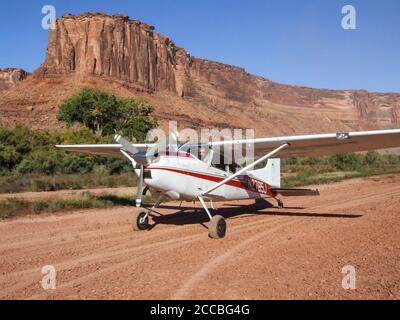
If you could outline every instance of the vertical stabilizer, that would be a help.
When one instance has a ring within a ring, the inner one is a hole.
[[[281,186],[280,162],[280,161],[279,157],[273,159],[269,159],[265,168],[251,171],[248,172],[256,178],[258,178],[263,181],[268,183],[270,185],[275,188],[280,188]]]

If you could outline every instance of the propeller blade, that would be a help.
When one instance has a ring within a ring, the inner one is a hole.
[[[143,192],[143,184],[144,170],[144,166],[142,165],[140,165],[140,173],[138,179],[137,187],[136,202],[136,207],[141,207],[142,196]]]
[[[120,135],[115,135],[114,139],[117,143],[121,144],[123,148],[131,154],[130,157],[137,163],[141,165],[148,165],[149,161],[147,157],[145,152],[140,152],[140,150],[132,146],[132,144],[126,139]]]
[[[124,148],[125,149],[131,153],[133,155],[140,152],[139,151],[139,150],[132,146],[132,145],[130,142],[120,135],[115,135],[114,139],[117,143],[121,144]]]

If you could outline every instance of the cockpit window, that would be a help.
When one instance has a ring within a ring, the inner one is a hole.
[[[189,143],[184,145],[179,148],[179,152],[183,152],[191,154],[195,157],[202,161],[206,162],[209,155],[210,150],[209,149],[207,146],[192,144]]]
[[[227,161],[224,157],[224,155],[213,151],[205,144],[195,144],[190,142],[183,145],[179,148],[179,152],[189,153],[200,160],[207,163],[211,163],[212,167],[231,173],[236,173],[242,167],[231,159]],[[212,157],[211,162],[210,160],[211,155]]]
[[[241,167],[241,166],[230,159],[229,161],[226,161],[223,154],[216,153],[215,152],[212,160],[211,165],[216,168],[230,173],[235,173],[242,168]]]

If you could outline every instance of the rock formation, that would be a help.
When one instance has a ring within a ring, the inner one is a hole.
[[[45,64],[37,71],[37,75],[72,73],[110,77],[135,84],[149,91],[166,90],[182,94],[183,85],[180,81],[184,79],[185,66],[188,60],[185,50],[177,48],[169,38],[155,33],[153,27],[135,20],[130,20],[127,16],[120,14],[112,16],[101,14],[85,14],[76,16],[67,15],[57,20],[55,29],[49,31],[49,44]]]
[[[79,15],[66,15],[58,19],[54,30],[50,30],[46,60],[23,85],[15,86],[0,93],[0,124],[11,125],[20,122],[33,127],[44,128],[60,126],[55,116],[59,103],[84,86],[92,86],[111,91],[119,95],[135,97],[142,96],[155,106],[157,116],[162,124],[169,120],[178,120],[180,124],[189,126],[255,128],[257,136],[264,135],[386,128],[398,126],[400,114],[400,93],[372,93],[360,90],[325,90],[280,84],[248,73],[241,68],[190,56],[186,50],[178,47],[167,37],[154,32],[154,27],[120,14],[111,16],[99,13],[87,13]],[[29,116],[17,110],[30,110]]]
[[[0,67],[0,90],[3,90],[9,88],[15,84],[25,79],[28,75],[28,74],[25,70],[18,68],[5,68],[1,69]]]

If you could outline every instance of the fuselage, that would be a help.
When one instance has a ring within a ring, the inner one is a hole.
[[[216,168],[197,158],[190,153],[180,152],[171,155],[167,154],[160,154],[158,158],[145,168],[144,172],[144,183],[151,188],[155,189],[173,199],[178,200],[197,200],[201,192],[206,190],[228,177],[231,173]],[[273,197],[274,193],[266,182],[247,175],[241,175],[225,184],[212,192],[205,197],[215,201],[234,200],[267,197]]]

